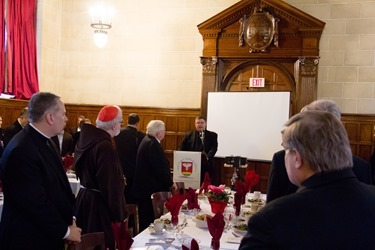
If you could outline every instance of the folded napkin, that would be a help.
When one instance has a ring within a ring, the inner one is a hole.
[[[73,165],[74,159],[72,156],[68,155],[66,155],[63,159],[63,164],[65,172],[66,172],[70,169],[71,169]]]
[[[190,248],[184,245],[182,245],[182,249],[185,250],[199,250],[199,246],[196,240],[194,239],[191,240]]]
[[[206,217],[208,228],[209,231],[212,237],[211,243],[211,247],[216,250],[220,248],[220,239],[222,235],[225,225],[223,214],[219,212],[220,213],[216,213],[214,217],[207,215]]]
[[[167,208],[171,215],[171,220],[173,225],[177,225],[178,223],[178,215],[181,207],[184,201],[187,199],[188,193],[177,193],[173,195],[169,200],[165,201],[165,207]]]
[[[126,219],[126,220],[120,223],[112,223],[112,229],[116,243],[117,249],[120,250],[129,250],[134,241],[127,231],[128,225],[128,219]]]
[[[245,176],[245,189],[246,193],[250,191],[251,188],[258,184],[260,179],[260,175],[258,174],[256,174],[255,170],[248,170]]]
[[[245,197],[246,193],[245,188],[245,184],[239,181],[236,181],[235,184],[236,191],[234,195],[234,204],[236,211],[235,213],[237,217],[238,215],[239,217],[240,213],[241,205],[245,203]]]
[[[199,193],[200,194],[208,192],[208,186],[211,185],[211,180],[209,176],[209,174],[207,171],[205,174],[204,180],[200,188]]]
[[[188,191],[187,202],[188,200],[187,206],[189,210],[196,209],[200,209],[200,207],[198,203],[198,194],[197,194],[195,189],[191,188],[190,187]]]

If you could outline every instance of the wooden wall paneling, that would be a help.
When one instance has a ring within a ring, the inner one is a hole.
[[[124,120],[126,120],[129,113],[135,112],[140,115],[142,126],[141,131],[145,131],[148,121],[156,117],[164,119],[168,128],[166,135],[166,139],[162,141],[162,145],[165,151],[171,167],[173,166],[173,152],[180,144],[186,132],[194,129],[194,120],[200,113],[200,109],[167,109],[155,108],[133,107],[124,107]],[[342,114],[342,121],[348,134],[353,154],[367,160],[369,160],[374,150],[375,142],[375,115],[349,114]],[[0,113],[3,117],[3,128],[12,124],[17,118],[21,110],[26,107],[28,102],[23,100],[6,100],[0,99]],[[90,118],[94,123],[98,112],[103,107],[99,105],[84,105],[66,104],[67,115],[69,119],[67,127],[74,127],[78,116],[82,114]],[[215,158],[215,175],[214,177],[215,185],[222,184],[230,185],[230,180],[233,172],[233,168],[224,168],[224,158]],[[264,193],[266,189],[270,164],[266,162],[250,162],[248,167],[245,171],[249,169],[255,169],[257,173],[261,174],[261,180],[259,186],[255,187]]]
[[[20,100],[15,101],[14,99],[0,99],[0,117],[1,115],[3,120],[2,127],[2,128],[6,128],[13,124],[15,121],[19,116],[23,108],[24,108],[28,106],[28,101]]]
[[[374,115],[368,115],[356,114],[358,115],[350,114],[343,114],[341,119],[347,132],[352,151],[353,154],[366,160],[369,160],[374,151],[375,137],[375,119]]]

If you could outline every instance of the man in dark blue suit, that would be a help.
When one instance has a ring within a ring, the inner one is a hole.
[[[286,151],[282,150],[275,153],[273,157],[269,176],[268,180],[267,199],[267,203],[279,197],[293,193],[297,191],[298,187],[289,181],[286,170],[284,161],[285,153]],[[372,179],[371,168],[370,163],[358,157],[353,156],[353,168],[354,173],[358,179],[360,181],[367,184],[372,184]],[[341,119],[341,113],[339,108],[335,102],[328,100],[317,100],[306,106],[302,111],[309,110],[313,110],[330,112],[338,118]]]
[[[75,200],[66,175],[63,169],[61,160],[50,138],[61,132],[67,121],[64,103],[54,94],[41,92],[33,95],[29,102],[29,113],[30,123],[13,138],[6,147],[0,162],[0,176],[3,184],[4,202],[0,225],[0,249],[37,249],[41,250],[64,249],[65,241],[72,243],[80,241],[81,229],[77,227],[73,218],[74,213],[73,209]]]
[[[250,217],[248,224],[248,232],[241,241],[239,250],[250,249],[375,249],[375,192],[375,187],[360,182],[352,171],[353,161],[348,137],[345,129],[340,120],[330,112],[314,111],[307,110],[298,114],[287,121],[282,132],[282,145],[285,151],[285,163],[288,177],[293,184],[299,187],[297,192],[277,199],[269,203],[256,214]]]

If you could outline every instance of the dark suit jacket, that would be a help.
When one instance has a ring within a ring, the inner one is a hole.
[[[273,157],[270,171],[268,180],[267,197],[267,203],[279,197],[293,193],[297,191],[298,187],[291,183],[289,180],[286,169],[284,159],[286,151],[282,150],[275,153]],[[371,171],[370,163],[353,155],[353,167],[352,169],[359,181],[368,184],[372,184]]]
[[[261,210],[250,218],[248,224],[248,233],[243,239],[239,249],[328,249],[375,249],[375,187],[359,182],[351,170],[347,169],[319,175],[315,175],[307,179],[303,184],[303,188],[293,194],[279,198],[269,203]]]
[[[51,137],[52,141],[54,142],[56,146],[59,151],[61,157],[65,157],[67,154],[70,155],[74,152],[73,139],[72,135],[69,133],[65,131],[63,135],[63,139],[62,143],[61,152],[60,150],[58,138],[58,136]]]
[[[3,183],[4,203],[0,225],[0,249],[63,249],[64,245],[63,238],[67,232],[68,226],[72,224],[74,197],[60,159],[56,152],[47,145],[47,139],[28,124],[21,132],[16,135],[6,148],[0,163],[0,176]]]
[[[186,134],[181,144],[178,149],[178,150],[187,151],[199,151],[203,152],[204,151],[209,158],[213,158],[217,151],[218,145],[217,137],[218,137],[217,133],[211,131],[205,130],[204,133],[204,141],[203,145],[200,136],[199,138],[199,133],[196,131],[191,131]]]
[[[134,179],[136,165],[136,161],[137,151],[140,144],[145,135],[139,131],[135,127],[127,126],[122,130],[118,136],[114,137],[116,148],[123,170],[124,174],[127,179],[127,183],[129,180],[133,181]]]
[[[125,190],[125,196],[127,203],[135,203],[136,201],[131,191],[133,186],[136,166],[136,161],[137,151],[140,144],[145,135],[134,127],[128,126],[122,130],[118,136],[114,137],[117,152],[127,184]]]
[[[169,189],[173,184],[171,179],[170,168],[169,163],[160,144],[154,136],[146,135],[142,141],[138,149],[137,156],[137,164],[135,174],[135,178],[134,182],[133,191],[134,195],[139,199],[150,199],[151,194],[155,192],[165,191],[169,191]]]
[[[17,133],[23,129],[23,128],[18,121],[17,119],[11,126],[5,129],[4,134],[4,145],[6,146],[10,141]]]
[[[211,177],[213,176],[213,168],[214,157],[217,151],[218,147],[218,143],[217,139],[218,137],[217,133],[211,131],[205,130],[204,133],[204,137],[203,144],[198,132],[195,130],[187,133],[178,149],[182,151],[195,151],[204,152],[207,158],[202,157],[201,168],[201,183],[203,182],[206,171],[208,171]]]

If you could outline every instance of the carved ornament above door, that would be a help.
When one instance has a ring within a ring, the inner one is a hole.
[[[240,47],[244,46],[244,40],[249,47],[249,53],[262,52],[266,52],[273,40],[275,46],[278,47],[278,19],[274,18],[273,15],[268,12],[261,9],[254,8],[254,12],[250,16],[246,16],[246,15],[239,20],[240,24],[239,37],[239,45]]]

